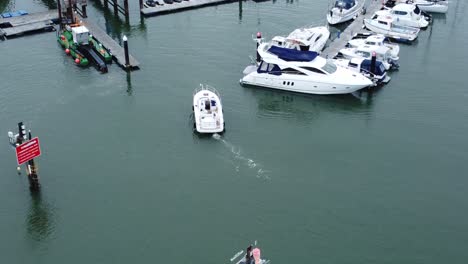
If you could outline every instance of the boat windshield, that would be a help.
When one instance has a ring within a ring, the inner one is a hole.
[[[329,74],[331,74],[335,72],[336,72],[337,68],[337,67],[333,61],[329,60],[327,60],[325,65],[322,67],[322,71],[323,70]]]
[[[340,8],[348,9],[352,8],[355,4],[355,0],[338,0],[337,2],[336,0],[335,7]]]

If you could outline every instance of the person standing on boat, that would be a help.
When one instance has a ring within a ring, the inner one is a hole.
[[[253,247],[254,246],[250,245],[249,246],[246,250],[245,263],[247,264],[251,264],[252,260],[253,260],[252,255],[252,251]]]

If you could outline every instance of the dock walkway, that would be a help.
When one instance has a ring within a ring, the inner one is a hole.
[[[379,10],[386,1],[376,0],[366,0],[363,4],[366,10],[365,15],[361,14],[353,21],[351,23],[343,32],[339,33],[339,37],[336,38],[322,51],[321,56],[328,58],[332,58],[336,56],[339,52],[356,33],[363,32],[364,20],[370,18],[375,12]],[[366,2],[370,2],[366,5]]]
[[[58,15],[57,10],[51,10],[51,11],[35,13],[21,16],[6,18],[0,18],[0,24],[3,28],[0,29],[0,36],[4,36],[9,37],[26,33],[36,31],[51,29],[54,25],[54,21],[58,21]]]
[[[183,1],[179,3],[175,2],[171,4],[165,4],[162,0],[158,0],[159,3],[162,3],[162,5],[158,5],[154,7],[150,7],[145,4],[145,8],[141,8],[141,13],[146,16],[153,16],[175,12],[191,9],[198,8],[211,5],[215,5],[224,3],[228,3],[237,1],[239,0],[195,0]]]
[[[109,50],[112,55],[118,64],[126,69],[125,60],[125,55],[124,48],[121,46],[97,25],[85,18],[82,18],[82,22],[85,27],[89,29],[90,33],[108,50]],[[130,62],[129,69],[139,69],[139,63],[134,57],[129,54],[129,64]]]

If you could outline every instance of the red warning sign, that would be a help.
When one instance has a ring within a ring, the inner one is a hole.
[[[39,143],[39,139],[36,137],[25,143],[16,147],[16,152],[18,166],[28,161],[41,155],[41,152]]]

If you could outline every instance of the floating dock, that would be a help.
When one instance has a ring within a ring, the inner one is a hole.
[[[363,30],[364,23],[364,19],[370,19],[376,11],[380,10],[384,3],[385,5],[386,0],[380,1],[382,0],[368,0],[363,3],[363,8],[365,8],[366,12],[365,14],[361,14],[353,21],[351,23],[344,31],[340,32],[338,37],[331,41],[331,43],[322,51],[321,56],[328,58],[333,58],[338,55],[339,51],[349,42],[356,33],[367,32]],[[367,5],[366,7],[367,2],[369,2]]]
[[[176,12],[203,7],[206,6],[215,5],[239,1],[240,0],[189,0],[187,1],[185,0],[179,3],[175,2],[171,4],[167,4],[162,0],[155,1],[162,5],[156,5],[155,7],[151,7],[144,3],[145,8],[141,8],[141,13],[146,16],[153,16]]]
[[[51,11],[36,13],[25,15],[6,18],[0,18],[0,37],[8,37],[17,36],[26,33],[37,32],[47,30],[53,30],[54,23],[58,21],[58,14],[56,10],[51,10]]]
[[[130,65],[126,66],[125,63],[125,55],[124,48],[121,46],[105,32],[98,26],[85,18],[82,18],[82,23],[90,32],[111,54],[116,62],[121,66],[125,68],[134,69],[139,69],[139,63],[134,57],[129,54],[129,61]]]

